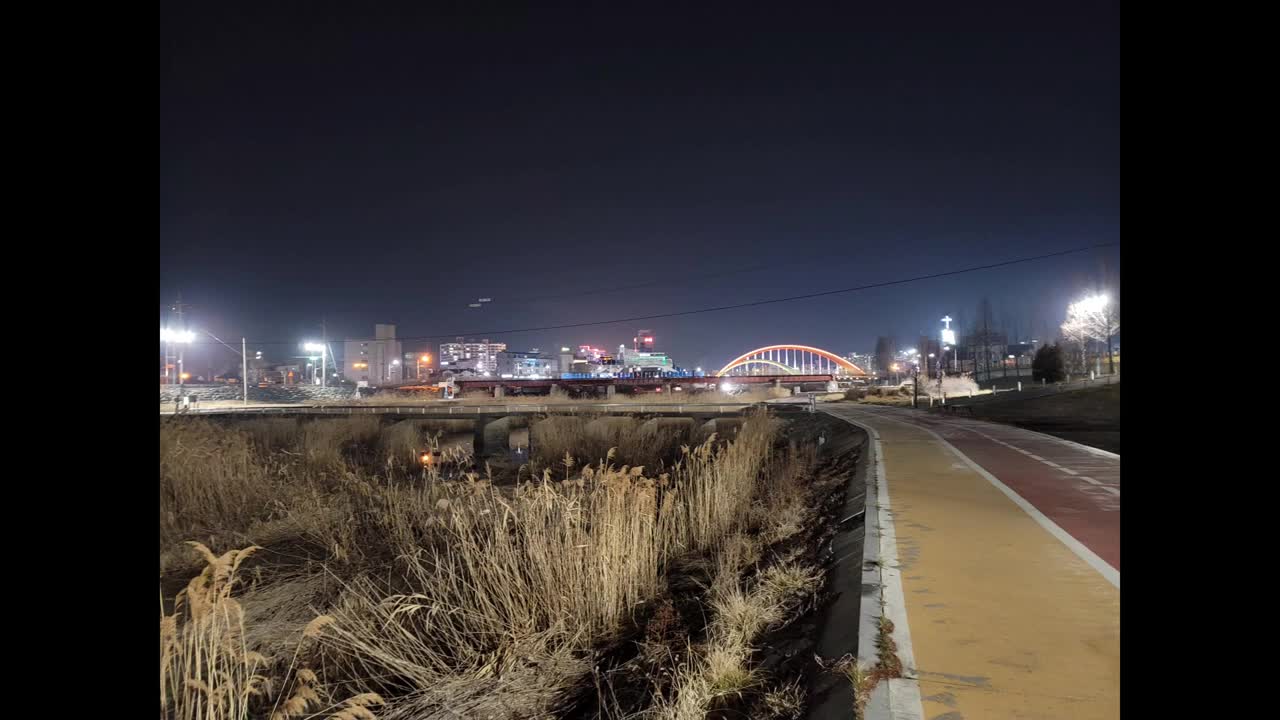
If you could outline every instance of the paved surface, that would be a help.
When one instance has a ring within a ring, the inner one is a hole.
[[[952,720],[983,718],[1114,718],[1119,716],[1119,558],[1120,473],[1118,456],[1021,429],[910,410],[839,403],[819,406],[822,410],[868,427],[879,437],[896,549],[884,562],[896,564],[901,589],[885,588],[886,602],[901,597],[902,608],[886,607],[885,614],[902,625],[894,637],[909,644],[906,676],[918,680],[922,712],[893,715]]]

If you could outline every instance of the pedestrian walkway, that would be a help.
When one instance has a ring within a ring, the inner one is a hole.
[[[883,592],[887,603],[901,597],[902,608],[886,608],[886,614],[904,625],[894,633],[913,665],[903,673],[919,683],[921,718],[1114,718],[1119,716],[1119,457],[1025,430],[907,410],[836,403],[822,409],[864,427],[878,437],[897,556],[881,558],[901,571],[885,575],[902,586]]]

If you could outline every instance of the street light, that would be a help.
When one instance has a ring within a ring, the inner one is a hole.
[[[175,343],[179,345],[178,369],[179,385],[183,385],[185,379],[190,376],[183,372],[184,352],[182,346],[193,342],[195,338],[195,332],[188,330],[177,330],[169,328],[160,328],[160,341],[167,343]],[[166,351],[166,366],[168,365],[168,354]],[[166,378],[168,374],[168,368],[166,367]]]
[[[1091,340],[1095,349],[1100,334],[1105,334],[1108,355],[1111,356],[1111,338],[1118,326],[1113,324],[1113,310],[1108,310],[1109,296],[1105,293],[1097,293],[1070,304],[1068,308],[1068,318],[1061,328],[1071,337],[1079,341],[1087,363],[1088,350]],[[1095,357],[1095,372],[1100,374],[1100,358]],[[1114,360],[1109,358],[1109,369],[1114,372]]]
[[[1107,294],[1102,293],[1096,295],[1087,297],[1077,303],[1079,308],[1087,312],[1099,312],[1105,308],[1109,300]]]
[[[427,363],[429,367],[430,359],[430,353],[424,353],[418,357],[417,368],[416,367],[417,375],[417,379],[420,380],[422,379],[421,369],[422,363]]]
[[[321,382],[322,386],[327,385],[327,355],[325,345],[321,343],[311,342],[307,342],[303,343],[303,350],[310,352],[319,352],[321,361]]]

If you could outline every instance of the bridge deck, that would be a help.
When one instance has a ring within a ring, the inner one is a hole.
[[[521,403],[515,404],[424,406],[336,406],[332,405],[314,406],[297,405],[289,406],[195,408],[177,413],[173,411],[161,411],[161,415],[315,415],[401,415],[432,419],[442,419],[489,415],[518,415],[564,413],[582,413],[674,415],[737,414],[751,407],[754,403],[658,403],[652,404],[630,403],[560,403],[538,404]]]
[[[455,380],[455,385],[470,389],[500,386],[511,388],[548,388],[552,386],[587,387],[619,386],[624,387],[659,387],[667,384],[692,386],[730,383],[737,384],[769,384],[777,380],[787,384],[804,383],[824,383],[836,378],[832,374],[808,374],[804,375],[781,375],[681,377],[558,379],[518,379],[484,378]]]

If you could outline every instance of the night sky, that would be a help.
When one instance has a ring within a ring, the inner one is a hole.
[[[754,13],[729,6],[677,12],[583,14],[526,9],[485,15],[429,8],[392,13],[390,2],[232,11],[214,3],[164,3],[161,27],[160,305],[182,294],[192,325],[279,357],[294,355],[297,341],[318,337],[323,316],[331,338],[372,336],[374,322],[395,323],[402,338],[533,327],[680,311],[862,285],[1119,240],[1119,13],[1117,3],[1084,2],[1051,4],[863,3],[846,15]],[[810,344],[841,353],[872,351],[877,335],[895,335],[909,346],[921,332],[936,333],[941,315],[971,321],[981,296],[990,297],[997,319],[1022,339],[1056,329],[1071,298],[1119,278],[1119,248],[1113,247],[1022,265],[832,297],[640,323],[684,366],[714,367],[751,348],[775,342]],[[489,336],[517,349],[628,343],[638,324]],[[217,347],[203,351],[215,365],[237,359]],[[434,340],[405,341],[406,351],[436,344]],[[494,301],[479,310],[466,307],[482,295]]]

